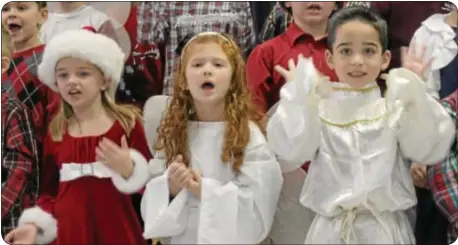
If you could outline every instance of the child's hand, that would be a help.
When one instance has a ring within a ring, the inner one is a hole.
[[[289,59],[288,64],[288,70],[279,65],[277,65],[273,68],[288,82],[293,81],[295,81],[296,77],[296,64],[295,64],[293,59]],[[301,55],[298,56],[298,62],[301,58],[305,58]]]
[[[412,43],[409,48],[405,47],[401,47],[401,59],[402,67],[410,70],[415,73],[419,76],[423,78],[425,70],[430,66],[433,59],[431,58],[427,60],[425,60],[425,52],[427,48],[426,46],[423,46],[421,52],[417,52],[415,43]]]
[[[410,170],[411,174],[413,180],[415,185],[420,188],[428,188],[428,182],[427,169],[425,165],[420,164],[416,163],[412,163]]]
[[[5,236],[4,240],[9,244],[20,244],[22,245],[35,244],[36,238],[37,238],[38,228],[36,225],[32,224],[26,224],[24,225],[16,228],[11,231]]]
[[[97,160],[103,161],[104,163],[125,178],[129,178],[132,173],[134,165],[130,156],[129,148],[126,139],[123,135],[121,141],[121,146],[119,146],[108,138],[103,138],[96,149]]]
[[[182,188],[186,186],[189,180],[193,178],[191,170],[186,167],[183,162],[183,159],[181,155],[178,155],[175,159],[170,165],[168,169],[169,170],[168,174],[169,178],[169,190],[170,194],[174,196],[180,192]]]
[[[198,198],[200,199],[201,197],[201,185],[202,179],[201,175],[198,171],[194,170],[192,170],[192,177],[194,177],[190,179],[187,184],[188,189]]]

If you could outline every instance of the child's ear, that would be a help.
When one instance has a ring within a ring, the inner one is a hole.
[[[387,69],[390,63],[391,59],[391,52],[388,50],[386,50],[382,55],[381,71],[383,71]]]
[[[328,48],[325,52],[325,59],[328,66],[330,68],[334,70],[333,58],[333,54],[332,53]]]
[[[2,57],[1,70],[2,74],[4,74],[8,69],[10,65],[11,61],[8,57]]]
[[[48,8],[46,7],[44,7],[40,9],[40,16],[41,14],[42,22],[41,21],[40,25],[43,25],[46,21],[48,17],[49,11],[48,13]]]

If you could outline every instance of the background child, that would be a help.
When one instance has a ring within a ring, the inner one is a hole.
[[[221,243],[248,244],[258,244],[267,237],[272,223],[282,183],[281,171],[275,157],[269,149],[259,124],[261,116],[252,108],[249,93],[245,81],[245,68],[241,52],[235,42],[226,35],[212,32],[205,32],[197,35],[185,45],[180,60],[180,65],[175,77],[173,95],[158,133],[156,158],[149,165],[167,166],[165,173],[154,178],[147,184],[142,202],[142,215],[145,221],[145,230],[144,234],[146,238],[171,237],[170,244],[217,244]],[[174,199],[169,203],[170,195]]]
[[[429,185],[435,202],[439,209],[445,216],[449,222],[448,227],[448,244],[451,244],[457,240],[458,236],[458,203],[454,201],[458,199],[458,134],[457,135],[447,157],[442,162],[431,167],[428,172],[429,178]],[[443,104],[451,116],[455,123],[455,127],[458,133],[458,124],[457,118],[458,110],[458,90],[454,90],[456,91],[443,100]]]
[[[288,71],[278,66],[277,70],[289,81],[282,89],[280,103],[267,128],[268,139],[282,164],[289,168],[298,167],[300,162],[313,159],[300,197],[301,203],[317,213],[305,240],[305,244],[413,244],[415,240],[405,210],[413,206],[416,201],[413,185],[403,156],[431,164],[444,158],[454,136],[454,127],[448,115],[438,102],[427,95],[424,83],[419,77],[429,64],[418,57],[406,55],[403,61],[403,68],[392,70],[387,77],[388,88],[386,98],[382,98],[376,80],[382,70],[388,67],[391,53],[387,50],[387,23],[373,12],[361,7],[349,7],[339,11],[331,18],[328,28],[328,41],[329,49],[326,53],[326,59],[329,66],[334,69],[341,83],[333,83],[321,80],[311,60],[300,59],[297,70],[293,62]]]
[[[1,221],[2,227],[1,231],[2,237],[17,226],[19,217],[23,209],[32,206],[35,202],[38,195],[38,152],[33,127],[32,120],[25,106],[13,97],[12,99],[6,94],[2,93],[1,113],[2,123],[1,161],[2,167],[1,212]],[[8,69],[12,55],[12,42],[8,32],[2,28],[2,75]]]
[[[86,28],[90,28],[95,32],[103,34],[116,40],[115,29],[110,19],[107,15],[84,2],[72,1],[67,2],[57,2],[56,12],[50,13],[48,18],[42,27],[40,33],[40,38],[43,43],[47,43],[55,36],[67,30]]]
[[[54,244],[146,244],[141,233],[141,228],[132,206],[129,194],[137,191],[143,187],[148,177],[147,161],[150,157],[142,125],[137,113],[130,107],[115,105],[114,100],[114,92],[119,81],[124,63],[124,54],[115,41],[101,34],[97,34],[84,30],[71,30],[63,33],[53,38],[46,47],[42,62],[39,67],[39,75],[41,80],[52,89],[59,92],[63,100],[59,111],[50,124],[49,133],[46,138],[40,194],[37,206],[24,211],[19,221],[19,226],[4,238],[8,243],[23,244],[48,243],[54,241]]]
[[[40,154],[41,153],[42,145],[48,127],[48,123],[51,121],[53,113],[57,110],[60,100],[58,95],[40,82],[37,76],[37,68],[41,60],[44,47],[39,38],[39,30],[41,26],[47,18],[47,13],[46,2],[7,2],[2,9],[2,25],[11,36],[14,51],[12,61],[10,67],[6,72],[2,80],[2,89],[6,91],[10,96],[16,98],[25,105],[30,112],[33,119],[33,127],[35,131]]]

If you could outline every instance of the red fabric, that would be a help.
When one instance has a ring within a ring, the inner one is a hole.
[[[312,36],[305,33],[293,22],[283,34],[261,44],[254,49],[248,59],[246,67],[248,84],[252,91],[256,104],[265,112],[269,110],[279,99],[279,92],[285,81],[281,75],[274,70],[275,65],[279,65],[287,68],[289,59],[294,59],[295,63],[299,54],[303,54],[307,58],[312,56],[316,69],[325,75],[330,77],[333,82],[338,80],[333,70],[328,67],[325,61],[325,51],[327,48],[326,39],[314,40]]]
[[[1,153],[2,159],[2,177],[1,202],[2,234],[5,234],[16,227],[19,217],[24,208],[32,207],[38,195],[38,160],[37,147],[31,118],[26,108],[17,100],[2,94],[2,107],[1,109],[2,115],[1,119],[2,123],[2,149]]]
[[[60,95],[54,92],[40,81],[37,76],[37,71],[38,65],[41,61],[42,56],[44,49],[44,44],[21,52],[14,53],[12,63],[6,73],[2,80],[2,91],[4,90],[12,97],[16,98],[24,104],[30,112],[33,119],[34,128],[39,146],[40,146],[47,132],[48,124],[51,120],[53,115],[59,107],[60,101]]]
[[[163,86],[164,61],[162,55],[164,51],[161,51],[159,46],[154,43],[137,43],[137,7],[133,5],[129,16],[124,26],[130,38],[131,44],[131,51],[126,62],[123,78],[124,84],[118,87],[118,91],[116,95],[116,101],[122,103],[137,104],[141,109],[148,98],[154,95],[162,94]]]
[[[45,144],[45,159],[43,166],[40,197],[37,202],[40,207],[54,216],[58,223],[58,238],[52,243],[60,244],[147,244],[142,235],[142,230],[132,205],[130,195],[119,192],[113,184],[111,178],[82,177],[71,181],[59,182],[59,176],[58,172],[63,163],[91,163],[96,161],[95,148],[103,137],[108,138],[120,145],[121,138],[125,133],[120,123],[117,120],[105,135],[75,138],[66,133],[61,142],[53,142],[48,134]],[[138,120],[129,137],[129,146],[137,150],[144,155],[147,160],[151,159],[142,125]]]

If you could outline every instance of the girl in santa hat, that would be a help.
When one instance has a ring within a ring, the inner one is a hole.
[[[84,30],[71,30],[54,37],[47,45],[44,52],[43,60],[38,69],[40,80],[55,91],[59,92],[62,98],[60,110],[50,123],[49,131],[45,139],[42,175],[40,182],[41,192],[36,206],[24,211],[19,220],[19,226],[4,238],[9,244],[44,244],[52,242],[56,244],[145,244],[141,231],[142,230],[134,211],[129,194],[137,191],[143,187],[148,178],[147,161],[150,157],[142,125],[137,112],[132,108],[115,104],[113,99],[115,90],[120,79],[124,63],[124,54],[114,40],[103,35]]]

